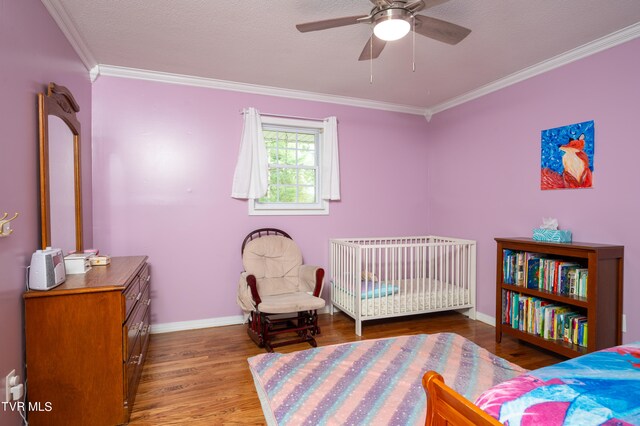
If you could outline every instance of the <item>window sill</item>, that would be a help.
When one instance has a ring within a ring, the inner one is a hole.
[[[323,200],[322,207],[316,208],[278,208],[274,207],[266,208],[255,208],[255,201],[249,199],[248,206],[249,204],[248,213],[251,216],[289,216],[328,215],[329,213],[329,203]]]

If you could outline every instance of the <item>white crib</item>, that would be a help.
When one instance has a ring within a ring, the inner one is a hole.
[[[355,319],[356,335],[362,335],[362,321],[449,310],[462,310],[470,318],[475,319],[476,281],[476,241],[434,236],[422,237],[330,239],[331,252],[330,268],[332,309],[337,308]]]

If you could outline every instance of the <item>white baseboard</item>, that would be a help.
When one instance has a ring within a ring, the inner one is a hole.
[[[242,315],[212,318],[197,320],[176,322],[168,323],[152,324],[150,334],[157,334],[178,331],[192,330],[206,328],[223,326],[245,324],[245,317]],[[329,307],[326,306],[318,311],[318,314],[330,313]]]
[[[242,315],[212,318],[197,320],[176,322],[168,323],[152,324],[150,334],[158,334],[179,331],[191,330],[232,325],[239,325],[244,323],[246,318]],[[476,319],[492,326],[495,326],[495,318],[477,311],[476,312]],[[332,313],[328,305],[318,311],[319,314]]]
[[[477,311],[476,314],[476,320],[483,322],[487,324],[495,327],[495,318],[491,316]]]
[[[155,334],[179,331],[190,330],[222,326],[243,324],[245,321],[242,315],[212,318],[198,320],[175,322],[170,323],[152,324],[150,333]]]

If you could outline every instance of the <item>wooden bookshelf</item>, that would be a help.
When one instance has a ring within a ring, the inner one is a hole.
[[[622,341],[623,260],[624,246],[587,243],[555,243],[535,241],[529,238],[496,238],[497,246],[496,279],[496,342],[500,342],[504,333],[567,357],[574,357],[605,348],[620,345]],[[515,292],[525,296],[532,296],[558,304],[569,306],[587,317],[587,346],[585,347],[562,341],[545,339],[535,334],[522,331],[503,323],[503,290]],[[534,289],[506,283],[503,275],[504,250],[519,252],[537,253],[558,260],[573,261],[588,269],[587,288],[587,297],[560,294],[549,291]]]

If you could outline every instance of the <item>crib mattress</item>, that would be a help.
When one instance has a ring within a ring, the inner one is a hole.
[[[335,284],[332,288],[332,302],[350,312],[354,313],[356,300],[360,301],[360,312],[362,317],[374,317],[407,313],[423,312],[471,307],[469,290],[460,288],[450,284],[433,282],[431,291],[417,291],[418,286],[414,284],[414,289],[412,293],[410,284],[407,280],[402,282],[398,293],[373,297],[359,300],[348,291]]]

